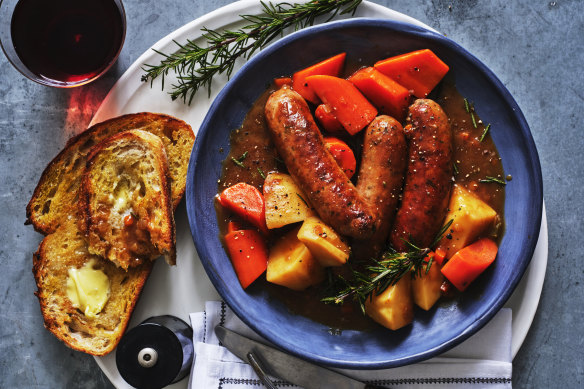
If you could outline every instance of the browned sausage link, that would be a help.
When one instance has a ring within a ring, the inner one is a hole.
[[[404,251],[408,248],[404,241],[412,242],[420,247],[427,247],[432,241],[442,225],[447,209],[452,183],[453,165],[452,158],[453,152],[451,128],[447,116],[439,105],[432,100],[424,99],[418,99],[409,107],[408,124],[406,128],[406,136],[409,141],[408,153],[409,157],[408,168],[402,200],[390,238],[390,242],[397,251]]]
[[[310,112],[308,105],[300,95],[290,89],[284,88],[272,93],[265,106],[265,117],[276,147],[290,173],[309,198],[322,220],[341,234],[362,239],[370,237],[375,231],[377,222],[371,209],[325,147],[323,138]]]
[[[407,164],[407,145],[403,129],[400,123],[390,116],[383,115],[377,117],[367,128],[364,135],[362,159],[358,177],[357,190],[374,209],[375,214],[379,220],[379,227],[371,239],[353,241],[353,252],[357,259],[368,259],[377,256],[384,247],[397,210],[397,205],[402,188]]]

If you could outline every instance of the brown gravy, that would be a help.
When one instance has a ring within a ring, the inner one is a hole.
[[[502,222],[505,196],[504,186],[494,183],[481,183],[480,180],[488,176],[505,181],[501,160],[491,137],[487,135],[481,143],[479,140],[487,124],[480,122],[478,114],[474,111],[475,129],[470,113],[466,111],[464,98],[459,94],[453,82],[447,76],[430,96],[440,104],[450,119],[453,132],[455,149],[454,158],[456,166],[455,182],[470,190],[487,203],[499,214]],[[232,131],[230,138],[231,149],[223,163],[222,173],[218,186],[218,194],[224,189],[239,182],[246,182],[262,190],[264,175],[271,171],[286,171],[286,167],[279,161],[264,119],[264,108],[267,98],[277,88],[272,85],[257,100],[248,113],[241,127]],[[326,295],[322,287],[316,286],[302,292],[298,292],[267,282],[264,276],[249,287],[267,290],[270,296],[284,303],[293,313],[305,316],[330,327],[332,332],[341,329],[366,330],[378,326],[375,322],[362,314],[358,305],[347,302],[341,306],[324,304],[319,300]],[[234,217],[215,202],[222,240],[226,232],[228,222]],[[357,158],[359,158],[362,139],[357,135],[351,139],[343,138],[353,149]],[[496,232],[499,240],[503,232],[503,222]],[[232,159],[241,160],[244,167],[235,163]],[[469,108],[473,112],[472,103]]]

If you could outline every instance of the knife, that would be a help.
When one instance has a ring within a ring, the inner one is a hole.
[[[241,335],[222,326],[216,326],[215,331],[218,338],[226,348],[239,358],[250,363],[265,385],[270,388],[269,378],[265,383],[263,370],[267,374],[284,380],[307,389],[384,389],[381,387],[367,384],[328,369],[313,364]]]

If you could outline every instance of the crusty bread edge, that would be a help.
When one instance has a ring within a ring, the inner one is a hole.
[[[37,290],[34,294],[38,298],[41,312],[45,328],[49,331],[71,349],[96,356],[104,356],[108,354],[116,348],[122,337],[125,333],[135,307],[141,295],[146,282],[150,275],[153,267],[153,262],[148,262],[144,267],[141,280],[137,285],[136,292],[133,298],[126,307],[127,314],[122,320],[115,337],[107,348],[99,352],[93,351],[70,342],[68,338],[64,335],[57,323],[52,317],[45,315],[45,311],[47,307],[46,303],[40,295],[41,283],[40,276],[41,258],[41,251],[44,250],[45,239],[40,244],[37,250],[33,255],[33,267],[32,271],[35,279]]]
[[[26,207],[26,216],[25,225],[32,224],[35,230],[43,235],[47,235],[55,231],[59,227],[54,225],[45,226],[36,220],[32,211],[32,207],[35,199],[40,195],[41,188],[45,185],[54,185],[56,184],[48,182],[48,175],[54,165],[58,163],[67,152],[69,148],[79,143],[89,137],[94,133],[100,130],[102,126],[106,126],[110,123],[124,119],[136,119],[153,115],[181,125],[190,130],[189,133],[192,139],[195,140],[195,135],[190,125],[182,120],[167,114],[161,113],[143,112],[127,114],[115,117],[96,124],[69,139],[66,143],[65,147],[50,161],[43,171],[40,178]],[[173,209],[176,209],[185,192],[185,187],[173,203]],[[122,129],[120,132],[126,131]]]
[[[36,231],[46,236],[56,231],[59,226],[52,224],[47,225],[36,221],[32,211],[33,204],[43,187],[48,184],[50,188],[57,184],[49,182],[48,177],[55,164],[59,163],[69,151],[69,148],[84,142],[102,128],[112,122],[120,120],[132,120],[139,121],[153,115],[157,120],[166,120],[179,128],[189,129],[188,133],[194,143],[195,135],[191,126],[182,120],[163,113],[139,112],[115,117],[96,124],[69,139],[62,150],[50,161],[43,171],[40,178],[26,207],[26,218],[25,225],[32,224]],[[39,272],[41,265],[40,253],[44,246],[43,239],[33,257],[33,273],[37,289],[34,293],[38,299],[45,328],[72,349],[96,356],[103,356],[108,354],[116,348],[126,330],[144,287],[153,267],[153,262],[148,262],[144,267],[141,281],[137,284],[135,296],[128,304],[126,310],[128,314],[123,319],[115,338],[107,349],[97,352],[72,344],[68,338],[60,331],[53,317],[46,317],[44,313],[47,308],[45,300],[40,295],[41,281]],[[172,205],[170,212],[177,207],[185,193],[186,187],[180,192]],[[176,247],[172,256],[176,260]],[[169,181],[168,168],[165,180]],[[173,228],[174,238],[176,240],[176,230]],[[118,133],[127,130],[122,128]]]
[[[79,212],[80,210],[79,227],[83,234],[87,237],[90,232],[91,218],[91,213],[89,209],[89,204],[91,193],[91,189],[90,180],[88,172],[94,162],[95,156],[112,144],[126,138],[138,137],[147,142],[151,141],[145,138],[156,135],[146,131],[136,129],[119,132],[107,138],[93,147],[87,155],[86,166],[82,175],[80,193]],[[160,176],[161,186],[165,191],[165,201],[166,213],[170,219],[170,229],[168,238],[173,243],[170,250],[162,252],[166,262],[173,267],[176,263],[176,228],[174,216],[174,211],[171,194],[170,184],[170,174],[168,166],[168,158],[163,144],[162,151],[164,160],[160,164],[162,171]],[[116,261],[114,262],[117,266],[128,269]],[[157,258],[151,258],[152,261]]]

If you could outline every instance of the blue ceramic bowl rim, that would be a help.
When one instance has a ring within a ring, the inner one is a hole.
[[[440,354],[461,343],[485,325],[504,305],[521,279],[534,253],[541,223],[543,199],[543,186],[538,153],[527,122],[518,105],[510,93],[494,73],[479,60],[465,49],[447,37],[412,24],[384,19],[364,18],[354,18],[314,26],[293,33],[275,42],[255,55],[238,71],[216,97],[200,127],[190,161],[187,174],[186,199],[187,213],[192,236],[198,253],[209,278],[224,300],[244,323],[271,342],[293,354],[313,362],[338,368],[359,369],[375,369],[395,367],[418,362]],[[296,349],[292,343],[270,331],[260,327],[246,315],[245,310],[236,302],[235,295],[226,290],[217,287],[219,276],[212,271],[212,267],[205,257],[214,253],[208,253],[202,233],[206,226],[197,223],[197,210],[193,199],[195,188],[194,179],[199,157],[209,150],[202,149],[202,140],[210,130],[209,123],[234,84],[240,79],[244,77],[249,69],[273,53],[294,42],[325,31],[360,27],[377,27],[386,30],[404,33],[415,37],[436,42],[455,52],[480,70],[513,113],[513,117],[519,124],[518,130],[525,142],[525,146],[531,158],[529,168],[533,173],[532,202],[530,206],[533,211],[530,219],[528,236],[532,237],[522,249],[518,268],[507,287],[488,308],[485,312],[469,325],[466,330],[435,347],[422,352],[390,360],[360,361],[331,359],[325,355],[302,352]]]

